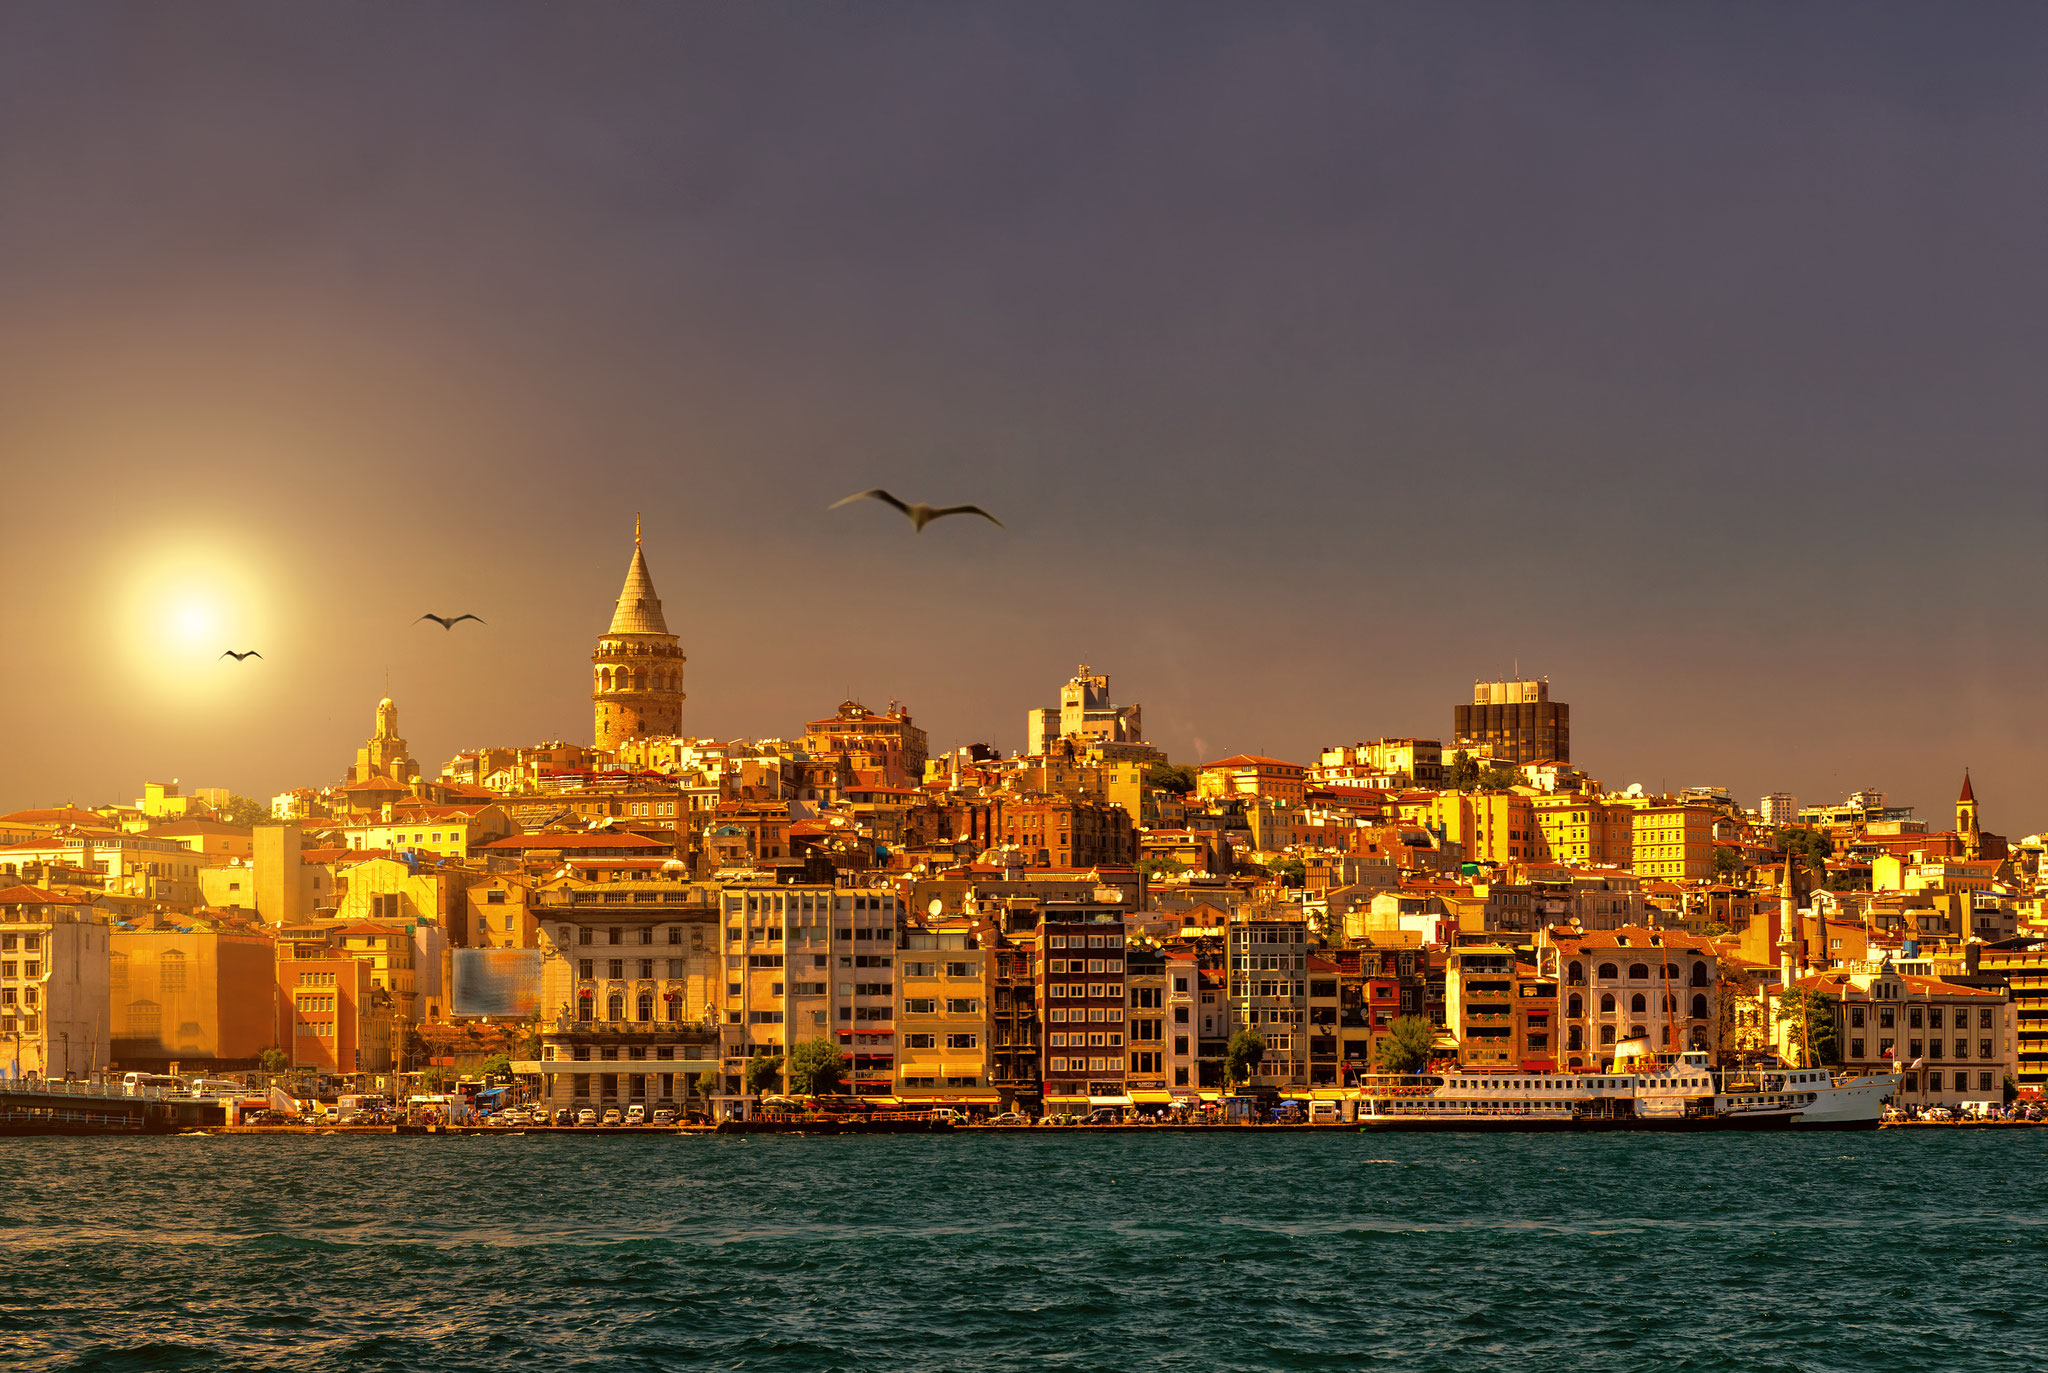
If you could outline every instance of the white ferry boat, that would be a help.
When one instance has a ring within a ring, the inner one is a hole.
[[[1784,1067],[1716,1070],[1705,1052],[1653,1053],[1640,1038],[1619,1045],[1609,1071],[1552,1073],[1464,1071],[1439,1075],[1374,1075],[1360,1081],[1356,1116],[1362,1131],[1434,1131],[1875,1129],[1883,1103],[1902,1082],[1899,1072],[1834,1075],[1824,1070]]]

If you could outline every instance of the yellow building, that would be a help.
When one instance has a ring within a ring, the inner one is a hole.
[[[390,819],[345,827],[349,849],[396,852],[415,851],[450,858],[467,858],[475,848],[518,832],[508,813],[500,805],[396,808]]]
[[[1713,877],[1713,825],[1718,813],[1711,807],[1655,803],[1639,806],[1633,816],[1633,869],[1639,876],[1671,880],[1704,880]]]
[[[1575,866],[1631,865],[1633,856],[1634,809],[1628,806],[1576,792],[1532,797],[1532,807],[1539,836],[1538,855],[1542,860]]]
[[[1542,836],[1538,829],[1532,794],[1520,790],[1470,793],[1438,792],[1419,808],[1416,818],[1446,841],[1463,844],[1467,861],[1501,864],[1540,858]]]
[[[992,958],[981,948],[981,934],[970,920],[955,920],[907,926],[898,965],[899,1011],[897,1021],[896,1096],[917,1105],[993,1106],[999,1098],[988,1077]]]

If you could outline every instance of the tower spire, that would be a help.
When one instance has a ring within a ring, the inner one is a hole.
[[[635,543],[636,549],[640,548],[642,543],[641,518],[640,512],[636,511],[635,520]]]

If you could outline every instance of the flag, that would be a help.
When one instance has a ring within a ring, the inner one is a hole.
[[[1924,1059],[1920,1057],[1916,1057],[1910,1065],[1908,1065],[1909,1069],[1918,1069],[1922,1067]]]

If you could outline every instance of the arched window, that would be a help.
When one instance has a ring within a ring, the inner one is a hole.
[[[1650,975],[1647,965],[1638,963],[1630,965],[1628,977],[1632,980],[1647,980]]]
[[[681,994],[674,994],[667,1003],[668,1011],[667,1018],[673,1022],[679,1021],[683,1018],[684,1002]]]
[[[1567,974],[1567,985],[1578,986],[1585,982],[1583,965],[1576,960],[1568,965]]]
[[[1691,998],[1691,1016],[1696,1019],[1705,1019],[1708,1015],[1708,1004],[1707,999],[1703,993],[1698,993]]]
[[[609,995],[607,1018],[613,1021],[619,1021],[624,1019],[624,994],[615,992]]]
[[[1667,963],[1664,967],[1664,976],[1668,979],[1674,981],[1678,980],[1681,975],[1679,967],[1674,963]]]
[[[1703,986],[1708,985],[1707,969],[1704,961],[1697,961],[1692,965],[1691,978],[1691,986]]]
[[[1637,993],[1631,999],[1631,1013],[1636,1014],[1644,1014],[1647,1009],[1647,998],[1642,993]]]
[[[1610,981],[1618,979],[1618,971],[1616,965],[1611,963],[1605,963],[1599,966],[1597,975],[1600,980]]]
[[[1613,1045],[1615,1037],[1615,1031],[1613,1025],[1602,1025],[1600,1029],[1600,1044],[1605,1045]]]
[[[1693,1027],[1690,1046],[1694,1050],[1706,1050],[1706,1031],[1701,1027]]]
[[[1664,1012],[1668,1015],[1676,1012],[1677,1006],[1677,1001],[1675,996],[1667,993],[1662,998]]]
[[[651,992],[642,992],[637,996],[636,1011],[636,1019],[643,1021],[653,1020],[653,996]]]
[[[1611,993],[1602,994],[1600,1010],[1602,1014],[1612,1014],[1616,1008],[1615,996]]]
[[[1645,1038],[1647,1033],[1645,1029],[1642,1025],[1632,1025],[1629,1030],[1629,1038]]]
[[[1582,1037],[1582,1027],[1575,1024],[1568,1027],[1568,1036],[1567,1049],[1574,1051],[1583,1049]]]
[[[1669,1047],[1671,1043],[1671,1026],[1667,1023],[1661,1026],[1661,1044],[1665,1047]]]
[[[1583,1014],[1583,1005],[1581,995],[1574,993],[1567,998],[1567,1016],[1571,1019],[1581,1018]]]

